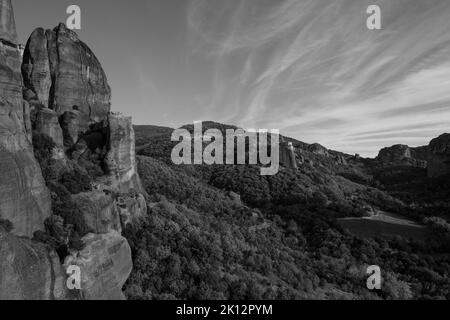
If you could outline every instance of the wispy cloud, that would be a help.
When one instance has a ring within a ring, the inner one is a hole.
[[[426,144],[430,138],[450,129],[450,18],[450,2],[445,0],[420,0],[376,1],[382,10],[383,30],[370,32],[365,26],[367,6],[375,1],[347,0],[285,0],[281,1],[265,0],[195,0],[190,4],[188,15],[191,44],[195,44],[195,53],[208,56],[214,65],[214,78],[208,109],[211,117],[218,115],[224,120],[237,123],[245,127],[279,128],[283,132],[309,142],[317,141],[332,148],[350,152],[359,152],[373,156],[378,149],[392,143]]]

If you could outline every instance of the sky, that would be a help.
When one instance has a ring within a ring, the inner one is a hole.
[[[127,1],[93,0],[70,1],[60,0],[12,0],[20,39],[24,44],[35,27],[52,28],[67,19],[66,8],[71,4],[80,5],[82,22],[79,37],[94,51],[106,72],[112,91],[112,109],[133,116],[134,123],[177,127],[200,120],[211,120],[235,125],[248,129],[279,129],[282,134],[310,143],[317,142],[331,149],[374,157],[380,148],[396,144],[425,145],[433,138],[450,130],[450,0],[167,0],[131,0]],[[366,27],[367,7],[373,3],[381,8],[382,30],[370,30]]]

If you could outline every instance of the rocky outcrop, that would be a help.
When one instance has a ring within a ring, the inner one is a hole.
[[[45,107],[49,107],[50,90],[52,86],[52,79],[50,71],[50,63],[48,53],[47,40],[46,31],[42,28],[37,28],[31,35],[25,48],[22,68],[22,72],[24,77],[25,91],[25,98],[31,103],[36,104],[40,104]]]
[[[66,269],[70,266],[78,266],[81,271],[81,291],[84,298],[90,300],[119,300],[124,299],[122,288],[130,274],[132,269],[131,250],[126,239],[121,236],[117,231],[110,231],[109,233],[100,235],[90,234],[83,238],[83,241],[86,245],[84,249],[66,258],[64,265]]]
[[[308,145],[308,151],[314,153],[314,154],[323,156],[327,157],[329,156],[329,152],[328,149],[317,143],[313,144],[312,143],[309,147]]]
[[[0,218],[12,222],[14,235],[6,232],[0,225],[0,299],[62,299],[67,298],[64,268],[55,253],[44,245],[15,235],[32,237],[35,231],[44,229],[44,220],[51,216],[51,199],[33,152],[32,143],[32,131],[52,137],[57,146],[53,152],[53,159],[59,159],[51,169],[66,171],[77,166],[82,169],[90,168],[99,180],[106,180],[109,191],[96,190],[71,196],[74,203],[81,210],[88,225],[97,234],[89,234],[82,239],[86,247],[78,252],[72,252],[65,260],[65,268],[75,264],[81,268],[82,284],[81,297],[88,299],[120,299],[124,297],[121,290],[132,269],[131,251],[126,239],[119,235],[123,225],[133,222],[146,213],[147,208],[136,170],[134,143],[134,134],[130,118],[109,114],[111,92],[104,72],[98,60],[89,48],[78,39],[77,35],[62,24],[53,30],[36,29],[32,34],[24,51],[22,68],[22,56],[18,47],[11,2],[7,0],[0,0],[0,164]],[[47,233],[36,233],[36,239],[52,241],[50,227],[58,226],[65,228],[65,222],[61,217],[59,223],[50,223],[53,216],[46,223]],[[65,253],[58,251],[63,259]]]
[[[42,108],[36,113],[36,117],[34,123],[36,132],[49,136],[55,143],[57,147],[62,148],[64,147],[63,132],[59,123],[58,116],[56,112],[50,109],[46,108]]]
[[[122,194],[117,196],[115,204],[120,217],[122,227],[124,227],[128,224],[133,224],[139,221],[143,217],[147,214],[147,204],[144,195],[140,193],[131,192],[127,194]]]
[[[43,300],[64,299],[67,297],[66,288],[66,280],[62,266],[56,253],[43,245],[30,240],[18,237],[8,233],[0,227],[0,300]]]
[[[110,184],[119,189],[121,193],[126,193],[133,189],[139,191],[143,190],[137,171],[135,155],[135,138],[134,131],[130,117],[125,117],[119,113],[110,113],[108,117],[108,126],[109,130],[108,145],[108,153],[106,157],[106,162],[109,172]]]
[[[292,142],[284,142],[284,141],[280,143],[280,158],[279,160],[281,165],[287,168],[296,169],[298,169],[297,163],[296,156]]]
[[[3,41],[8,42],[12,44],[17,44],[17,35],[15,21],[12,7],[11,0],[2,0],[0,3],[0,40]]]
[[[60,123],[63,133],[64,141],[64,145],[66,148],[70,148],[74,146],[78,141],[80,135],[88,130],[88,123],[83,121],[81,112],[76,110],[73,110],[64,112],[60,119]]]
[[[428,161],[428,145],[424,146],[416,147],[410,147],[411,152],[411,156],[412,158],[424,161]]]
[[[445,175],[450,174],[450,134],[446,133],[432,140],[429,145],[428,152],[428,175],[430,178],[434,178]]]
[[[44,106],[54,110],[60,115],[67,111],[76,110],[80,111],[83,121],[87,123],[105,120],[110,109],[111,92],[104,72],[98,60],[91,50],[79,39],[76,33],[69,29],[63,24],[52,30],[35,29],[28,42],[24,53],[23,72],[26,89],[26,96],[29,101],[36,100]]]
[[[74,201],[83,214],[90,229],[94,230],[95,233],[102,234],[107,233],[112,230],[115,230],[121,233],[121,225],[120,218],[113,195],[98,191],[82,193],[73,196]]]
[[[400,145],[395,145],[390,147],[384,148],[380,151],[376,159],[382,166],[408,166],[420,168],[427,168],[427,162],[413,157],[414,153],[413,149],[406,145],[402,145],[398,144]]]
[[[20,53],[16,47],[17,39],[10,0],[1,0],[0,5],[1,10],[0,37],[0,84],[0,212],[0,217],[11,221],[14,225],[14,234],[31,237],[33,232],[43,228],[44,219],[51,214],[50,203],[50,195],[45,185],[40,168],[35,159],[30,139],[30,129],[28,105],[22,99],[22,78],[20,70],[21,60]]]

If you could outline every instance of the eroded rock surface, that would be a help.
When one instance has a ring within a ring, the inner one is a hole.
[[[6,232],[0,226],[0,300],[41,300],[66,299],[66,280],[62,266],[56,253],[43,245],[24,238],[20,238]]]
[[[329,152],[328,149],[317,143],[313,144],[312,144],[308,147],[308,151],[309,151],[315,154],[328,157],[329,156]]]
[[[64,266],[67,268],[73,264],[81,268],[81,287],[82,295],[85,299],[92,300],[120,300],[125,298],[121,290],[132,270],[131,249],[126,239],[121,236],[117,231],[110,231],[109,233],[100,235],[94,234],[90,234],[83,238],[83,241],[86,245],[85,249],[77,253],[66,258]]]
[[[32,34],[27,44],[24,54],[23,72],[25,85],[28,92],[26,96],[31,100],[36,100],[46,107],[55,110],[59,116],[68,111],[79,110],[85,123],[94,122],[99,122],[106,119],[110,108],[111,91],[104,72],[99,61],[86,44],[80,41],[76,33],[69,29],[63,24],[61,24],[53,30],[36,29]]]
[[[128,194],[122,194],[117,196],[116,202],[116,206],[119,213],[120,218],[122,227],[124,227],[128,224],[133,224],[139,221],[140,218],[144,217],[147,213],[147,205],[146,200],[143,194],[131,192]]]
[[[421,168],[427,168],[427,162],[423,160],[414,157],[416,153],[413,148],[406,145],[399,145],[401,144],[381,149],[378,155],[377,159],[380,164],[384,166],[409,166]]]
[[[116,205],[114,197],[110,194],[98,191],[94,191],[90,192],[82,193],[73,196],[73,199],[83,214],[88,225],[95,233],[102,234],[107,233],[112,230],[115,230],[121,233],[121,228],[120,217]]]
[[[126,193],[133,189],[138,191],[142,191],[141,183],[137,171],[137,167],[135,155],[135,138],[134,131],[131,120],[131,117],[125,117],[118,113],[110,113],[108,118],[109,128],[109,150],[106,159],[106,163],[110,174],[111,184],[119,189],[121,192]]]
[[[34,157],[30,136],[28,105],[24,103],[22,96],[22,78],[20,69],[21,61],[20,51],[15,47],[17,39],[10,0],[1,0],[0,5],[1,10],[0,49],[0,168],[0,217],[11,221],[14,225],[14,234],[32,237],[33,232],[43,228],[44,219],[50,215],[50,195],[45,185],[40,168]]]
[[[293,145],[291,142],[281,142],[280,145],[280,164],[287,168],[296,169],[298,168],[296,156]]]
[[[17,35],[16,28],[13,11],[11,3],[11,0],[2,0],[0,3],[0,38],[2,41],[6,41],[13,44],[17,44]]]
[[[432,178],[438,177],[443,175],[450,174],[450,134],[446,133],[432,140],[429,145],[428,166],[428,176]]]
[[[63,136],[63,132],[59,123],[58,116],[56,112],[50,109],[46,108],[42,108],[37,112],[35,122],[35,130],[38,132],[48,136],[54,141],[57,147],[62,148],[64,145]]]

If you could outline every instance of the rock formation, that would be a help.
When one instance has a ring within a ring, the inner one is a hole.
[[[78,297],[89,299],[123,299],[121,289],[132,269],[131,251],[126,239],[119,235],[124,225],[135,222],[148,211],[135,163],[134,132],[129,118],[110,113],[110,100],[111,92],[104,72],[97,58],[75,33],[61,24],[53,30],[35,29],[26,46],[21,69],[22,56],[18,48],[11,0],[0,0],[0,167],[0,219],[11,221],[14,226],[13,233],[8,233],[0,224],[0,299],[65,299],[73,297],[73,292],[66,292],[66,268],[75,265],[81,267],[82,287]],[[53,174],[50,183],[57,183],[59,174],[79,168],[81,173],[93,170],[91,176],[95,180],[92,190],[68,196],[81,213],[88,230],[95,232],[80,239],[86,245],[81,251],[78,245],[69,248],[70,254],[60,251],[72,229],[61,216],[51,214],[51,199],[40,168],[33,154],[32,136],[35,132],[51,138],[56,144],[51,156],[56,162],[50,168]],[[16,235],[31,237],[35,231],[44,229],[45,220],[46,232],[35,233],[35,238],[53,244],[56,240],[60,259],[67,258],[62,266],[57,255],[49,246]],[[63,232],[53,238],[52,229]]]
[[[114,230],[121,232],[121,225],[119,213],[116,207],[113,195],[98,191],[93,191],[91,192],[81,193],[73,196],[74,201],[81,210],[89,227],[97,233],[100,234],[108,233],[109,231]]]
[[[415,153],[414,149],[406,145],[399,145],[401,144],[385,148],[380,151],[376,159],[382,166],[408,166],[422,168],[427,168],[427,162],[423,160],[414,157]]]
[[[15,21],[12,7],[11,0],[0,1],[0,40],[3,42],[8,42],[15,45],[17,44],[17,35]]]
[[[64,264],[65,268],[72,266],[78,266],[82,270],[81,275],[81,285],[82,295],[84,299],[93,300],[116,300],[125,299],[121,290],[132,270],[131,249],[126,239],[122,237],[117,231],[112,231],[108,233],[100,235],[90,234],[82,239],[86,246],[83,250],[73,255],[67,257]]]
[[[134,131],[130,117],[125,117],[119,113],[110,113],[108,116],[108,126],[109,130],[108,145],[109,150],[106,158],[106,162],[110,175],[109,185],[110,184],[119,188],[121,192],[128,192],[132,189],[139,190],[143,190],[137,172],[135,154],[135,138]]]
[[[129,224],[133,224],[146,215],[147,211],[147,205],[145,197],[142,193],[136,193],[130,192],[130,193],[118,195],[115,202],[116,207],[119,214],[120,219],[122,228]]]
[[[450,134],[446,133],[432,140],[429,145],[428,164],[428,176],[431,178],[435,178],[444,175],[450,174]]]
[[[46,108],[41,108],[36,114],[34,122],[36,132],[44,134],[50,137],[55,143],[58,148],[63,148],[64,144],[63,136],[63,132],[59,123],[58,116],[56,112],[50,109]]]
[[[292,142],[286,142],[282,141],[280,144],[280,164],[287,168],[295,169],[299,169],[298,168],[295,151]]]
[[[75,32],[67,28],[64,24],[61,24],[53,30],[36,29],[32,34],[27,44],[24,54],[22,71],[23,71],[27,100],[39,103],[56,111],[58,115],[62,115],[65,111],[79,110],[84,121],[88,123],[105,120],[110,109],[111,92],[104,72],[98,60],[91,50],[79,39]]]
[[[8,233],[0,226],[0,300],[44,300],[65,299],[67,296],[65,275],[57,254],[42,244],[39,244],[27,239],[17,237]]]
[[[329,152],[328,149],[317,143],[313,144],[312,144],[308,147],[308,151],[309,151],[315,154],[328,157],[329,156]]]
[[[34,231],[42,229],[45,218],[51,214],[50,205],[50,195],[45,185],[39,166],[35,160],[30,139],[30,129],[28,105],[24,101],[22,97],[22,78],[20,70],[21,58],[17,46],[17,36],[14,21],[12,6],[10,0],[1,0],[0,5],[0,15],[1,19],[0,28],[0,141],[0,199],[0,217],[11,221],[14,226],[13,232],[18,235],[31,237]]]

